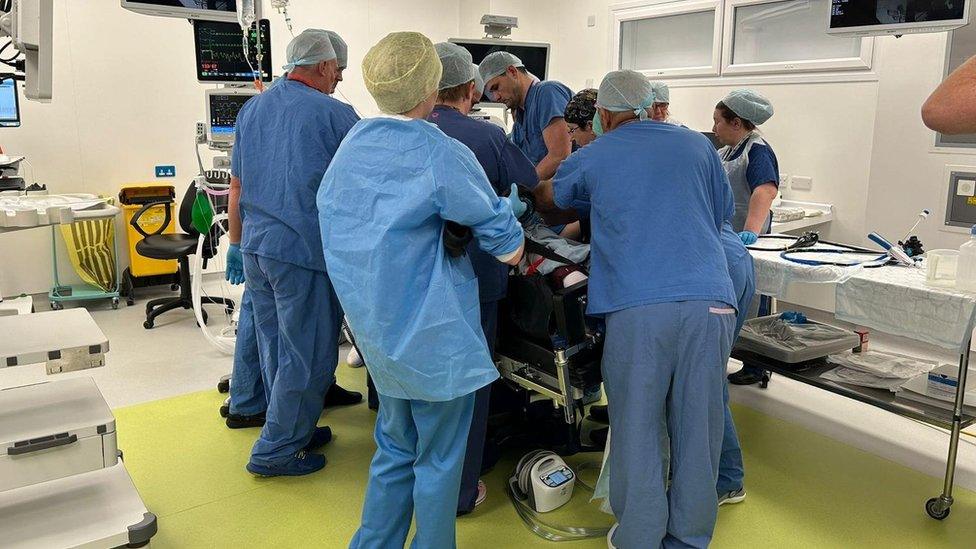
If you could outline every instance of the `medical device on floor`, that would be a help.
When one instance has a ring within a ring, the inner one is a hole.
[[[566,504],[572,497],[576,476],[561,457],[550,451],[537,450],[527,454],[520,460],[515,469],[514,475],[510,480],[511,486],[522,499],[527,501],[533,510],[540,513],[550,512]]]

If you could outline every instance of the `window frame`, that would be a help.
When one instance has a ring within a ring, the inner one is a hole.
[[[610,9],[611,29],[611,66],[618,70],[621,66],[622,34],[621,29],[624,22],[706,12],[714,12],[713,44],[710,65],[661,69],[641,69],[637,71],[649,78],[715,77],[721,74],[723,40],[723,0],[697,0],[663,3],[651,3],[645,2],[635,6],[631,4],[612,5]]]
[[[725,0],[725,6],[723,17],[722,71],[723,75],[787,74],[819,72],[866,71],[872,70],[874,45],[874,38],[861,38],[860,55],[856,57],[751,63],[733,63],[735,32],[735,10],[741,7],[803,0]]]

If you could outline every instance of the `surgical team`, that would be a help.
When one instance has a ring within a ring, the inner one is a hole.
[[[612,434],[601,484],[617,522],[607,538],[609,548],[707,547],[720,505],[745,499],[741,452],[729,408],[725,369],[737,331],[755,308],[752,259],[745,248],[770,228],[770,206],[778,188],[777,157],[756,129],[774,114],[771,103],[753,90],[735,90],[715,106],[713,131],[722,148],[670,118],[668,88],[627,69],[606,74],[598,89],[576,93],[557,81],[540,81],[510,52],[493,52],[475,66],[467,49],[413,32],[390,33],[367,52],[361,65],[365,85],[382,114],[361,120],[349,105],[332,98],[348,59],[346,44],[332,31],[309,29],[294,38],[287,48],[287,75],[246,103],[238,118],[233,156],[227,278],[246,285],[227,418],[229,427],[262,427],[246,469],[259,476],[301,476],[327,466],[321,448],[333,438],[330,428],[316,426],[324,406],[358,402],[362,397],[334,385],[340,330],[345,317],[380,398],[372,460],[360,525],[350,548],[403,548],[414,524],[413,548],[455,548],[455,517],[472,511],[488,494],[479,481],[492,383],[499,378],[493,359],[499,302],[505,295],[509,270],[525,261],[525,190],[554,232],[590,244],[587,314],[606,323],[602,370]],[[511,134],[467,115],[483,95],[507,106],[515,119]],[[448,254],[442,237],[448,221],[471,229],[466,255]],[[729,380],[748,384],[762,377],[748,365]]]

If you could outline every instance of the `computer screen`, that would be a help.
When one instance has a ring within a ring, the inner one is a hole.
[[[961,21],[965,24],[966,8],[966,0],[832,0],[830,20],[830,29],[838,29],[890,25],[914,24],[937,25],[948,22]]]
[[[208,101],[209,125],[211,140],[225,142],[233,142],[237,118],[240,111],[246,102],[254,96],[256,92],[252,93],[238,93],[228,92],[222,93],[218,90],[208,94]]]
[[[243,32],[238,24],[215,21],[199,21],[194,21],[194,31],[197,79],[201,82],[250,82],[255,79],[251,67],[257,70],[257,33],[254,25],[248,33],[248,58],[245,58],[243,43]],[[261,40],[264,57],[261,66],[261,80],[272,81],[272,64],[270,26],[268,19],[263,19],[258,23],[261,27]]]
[[[16,83],[13,79],[8,78],[0,82],[0,127],[19,127],[21,123],[19,107],[19,100],[18,89]]]
[[[237,0],[122,0],[122,7],[135,12],[151,15],[227,21],[231,22],[237,20]]]
[[[511,53],[520,59],[528,71],[543,80],[547,79],[548,71],[548,62],[549,44],[516,42],[505,40],[477,39],[450,39],[450,42],[463,46],[471,53],[475,64],[479,64],[488,55],[496,51],[505,51]]]

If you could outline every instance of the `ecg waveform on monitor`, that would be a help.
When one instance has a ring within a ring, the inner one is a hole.
[[[239,34],[216,32],[218,31],[204,31],[200,33],[199,42],[200,53],[213,61],[226,61],[246,63],[241,40]]]

